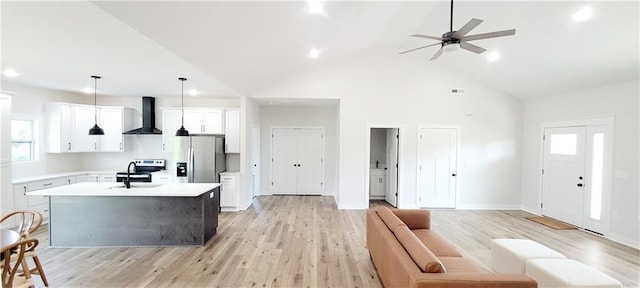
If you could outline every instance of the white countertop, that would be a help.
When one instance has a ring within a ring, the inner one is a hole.
[[[163,184],[143,183],[137,182],[131,183],[131,189],[119,188],[124,187],[123,183],[109,182],[99,182],[95,183],[85,182],[33,191],[25,193],[28,195],[68,196],[155,196],[178,197],[197,197],[221,185],[218,183],[181,183]]]
[[[111,174],[115,175],[117,171],[111,170],[103,170],[99,171],[83,171],[67,172],[41,175],[28,177],[24,177],[16,178],[12,179],[12,184],[20,184],[24,183],[50,179],[67,177],[72,176],[84,175],[91,174]]]

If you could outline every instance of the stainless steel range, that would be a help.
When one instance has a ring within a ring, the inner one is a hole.
[[[136,164],[130,168],[129,175],[130,182],[152,182],[152,172],[162,171],[166,169],[166,160],[162,159],[137,159],[132,162]],[[116,178],[117,182],[125,182],[125,179],[127,179],[127,171],[122,172],[116,172]]]

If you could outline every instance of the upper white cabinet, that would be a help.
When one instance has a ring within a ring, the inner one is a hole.
[[[71,104],[62,103],[47,103],[46,108],[47,138],[48,152],[56,153],[67,152],[73,152],[72,141],[72,125],[73,121]]]
[[[100,106],[96,107],[89,105],[74,104],[66,103],[47,103],[46,106],[48,142],[48,152],[52,153],[75,152],[121,152],[124,150],[123,139],[123,132],[132,128],[132,110],[127,108],[122,107]],[[96,118],[97,114],[98,125],[105,131],[105,135],[97,136],[88,134],[89,129],[95,124]]]
[[[184,128],[191,134],[224,134],[223,110],[215,108],[184,108]],[[162,108],[162,148],[163,152],[172,152],[173,138],[177,130],[182,126],[182,110],[179,108]]]
[[[93,127],[95,123],[95,112],[93,106],[76,105],[72,107],[73,109],[73,119],[72,124],[74,128],[72,134],[72,151],[77,152],[95,152],[99,151],[100,147],[98,147],[101,136],[91,135],[88,134],[89,129]]]
[[[225,110],[225,153],[240,153],[240,110]]]
[[[105,135],[101,136],[100,151],[107,152],[120,152],[124,151],[124,142],[123,144],[124,137],[123,133],[133,128],[131,119],[132,117],[132,110],[122,107],[108,107],[104,106],[99,108],[99,126],[104,129]]]
[[[180,109],[166,109],[162,108],[162,148],[163,152],[172,152],[173,140],[175,136],[176,131],[180,128],[181,124],[182,117]]]
[[[196,134],[224,134],[223,125],[223,111],[219,109],[201,109],[185,108],[184,121],[184,125],[187,130],[191,133]]]

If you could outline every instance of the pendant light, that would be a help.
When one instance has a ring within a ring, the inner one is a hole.
[[[184,128],[184,81],[188,80],[187,79],[182,77],[177,79],[182,82],[182,100],[181,105],[182,113],[181,122],[181,126],[179,130],[178,129],[175,135],[178,136],[189,136],[189,132]]]
[[[89,130],[89,135],[104,135],[104,130],[97,125],[97,80],[102,78],[99,76],[92,75],[94,76],[90,76],[95,79],[94,80],[95,85],[94,88],[94,109],[95,123],[93,127]]]

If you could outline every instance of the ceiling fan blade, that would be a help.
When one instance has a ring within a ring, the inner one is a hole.
[[[424,46],[423,46],[416,48],[401,52],[398,54],[402,54],[410,52],[421,49],[437,45],[441,45],[441,43],[434,43],[436,44],[432,44]]]
[[[425,38],[427,39],[440,40],[440,41],[444,39],[441,37],[433,36],[418,34],[412,34],[414,35],[410,35],[410,37]]]
[[[482,20],[474,18],[473,18],[451,36],[454,38],[459,39],[463,36],[470,32],[473,29],[481,23],[484,21]]]
[[[491,38],[507,36],[514,35],[516,31],[516,29],[509,29],[511,30],[507,30],[494,32],[479,34],[467,36],[464,36],[459,40],[468,41]]]
[[[444,50],[443,51],[443,47],[441,47],[433,56],[430,60],[431,61],[436,59],[442,54]]]
[[[480,54],[486,51],[487,50],[483,48],[463,41],[464,42],[460,42],[460,48],[470,51],[475,53]]]

